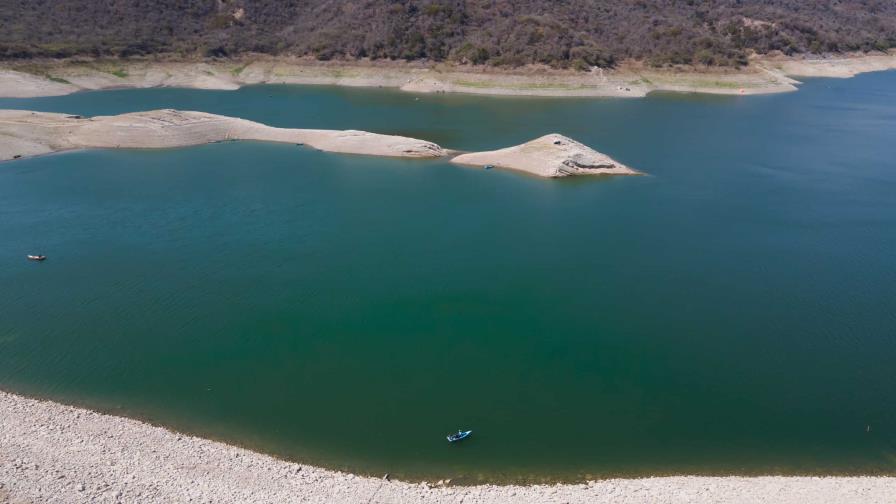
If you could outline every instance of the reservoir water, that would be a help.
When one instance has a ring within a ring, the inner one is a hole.
[[[352,129],[414,136],[461,151],[505,147],[551,132],[563,133],[650,175],[644,177],[544,180],[505,171],[464,168],[447,163],[331,154],[291,145],[239,142],[170,150],[79,151],[0,164],[0,388],[131,416],[306,462],[368,473],[475,482],[659,474],[896,473],[896,71],[842,80],[811,80],[796,93],[749,97],[658,95],[636,100],[506,98],[408,94],[389,90],[265,85],[221,92],[177,89],[117,90],[38,99],[0,99],[0,107],[99,115],[164,107],[235,115],[277,126]],[[450,446],[444,435],[459,428],[474,429],[472,438]],[[24,260],[29,252],[48,255],[44,264]]]

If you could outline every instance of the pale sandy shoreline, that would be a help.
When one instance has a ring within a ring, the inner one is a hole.
[[[734,95],[763,94],[796,91],[800,77],[850,77],[860,73],[896,69],[896,52],[846,55],[835,57],[754,57],[749,66],[739,70],[704,69],[656,69],[633,63],[624,64],[615,70],[594,69],[589,72],[564,71],[534,66],[510,70],[437,64],[382,62],[320,62],[299,58],[259,56],[228,60],[186,61],[154,60],[95,60],[83,59],[59,60],[0,61],[0,97],[33,97],[62,95],[85,90],[124,88],[175,87],[221,90],[233,90],[252,84],[304,84],[394,88],[415,93],[453,93],[520,96],[587,97],[641,97],[656,91]]]
[[[455,486],[435,483],[413,483],[356,475],[286,461],[218,442],[190,436],[127,418],[113,416],[51,402],[0,392],[0,502],[22,504],[40,503],[195,502],[248,503],[258,502],[349,503],[570,503],[813,503],[862,504],[892,503],[896,495],[896,477],[720,477],[686,476],[597,480],[578,484],[502,485]]]

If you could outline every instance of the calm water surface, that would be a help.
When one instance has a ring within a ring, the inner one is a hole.
[[[240,142],[163,151],[83,151],[0,164],[0,388],[128,414],[308,462],[372,473],[500,481],[666,473],[895,473],[896,454],[896,73],[878,73],[847,80],[811,80],[796,94],[755,97],[715,98],[665,95],[642,100],[524,99],[414,95],[384,90],[263,86],[228,92],[165,89],[108,91],[40,99],[0,100],[0,107],[98,115],[167,107],[235,115],[279,126],[361,129],[419,137],[461,150],[504,147],[556,130],[601,150],[651,176],[613,179],[542,180],[518,174],[457,167],[442,161],[415,161],[329,154],[289,145]],[[475,429],[474,437],[457,447],[446,444],[444,434],[460,427]],[[38,252],[51,257],[43,264],[27,262],[23,255]]]

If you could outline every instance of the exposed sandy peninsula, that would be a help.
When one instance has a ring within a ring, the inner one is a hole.
[[[321,62],[304,58],[249,56],[231,60],[175,61],[161,59],[93,60],[88,59],[9,61],[0,63],[0,97],[21,97],[59,95],[77,91],[116,88],[178,87],[229,90],[252,84],[319,84],[349,86],[390,87],[418,93],[440,92],[503,95],[641,97],[652,91],[670,91],[721,94],[755,94],[794,91],[798,83],[792,76],[850,76],[862,72],[896,68],[896,52],[885,53],[855,54],[833,57],[796,57],[770,56],[754,57],[747,67],[736,70],[701,68],[656,69],[636,62],[626,62],[612,70],[595,68],[588,72],[560,70],[534,65],[513,69],[426,63],[408,63],[381,61]]]
[[[74,115],[18,110],[0,110],[0,161],[74,149],[93,148],[171,148],[231,140],[251,140],[305,144],[318,149],[331,152],[400,157],[427,158],[443,157],[450,152],[431,142],[411,138],[358,131],[277,128],[242,119],[200,112],[167,109],[112,116],[83,117]],[[521,171],[544,177],[597,174],[610,175],[629,175],[637,172],[582,144],[554,133],[520,145],[495,151],[465,154],[455,157],[452,162],[469,165],[489,165]]]
[[[0,160],[81,148],[162,148],[188,146],[227,140],[250,140],[306,144],[317,149],[333,152],[385,156],[427,158],[444,156],[446,151],[434,143],[405,137],[356,131],[275,128],[247,120],[199,112],[181,111],[167,109],[110,116],[100,116],[88,118],[64,114],[11,110],[0,110]]]
[[[522,171],[543,177],[562,177],[574,175],[636,175],[640,173],[616,161],[611,158],[567,137],[557,134],[549,134],[517,146],[491,151],[462,154],[453,158],[452,163],[475,166],[492,165],[496,167]]]
[[[579,484],[508,486],[484,485],[463,487],[423,483],[412,483],[353,475],[289,462],[228,445],[181,434],[133,420],[0,392],[0,502],[17,504],[60,503],[164,503],[187,502],[243,503],[466,503],[649,503],[854,504],[891,504],[896,493],[896,477],[668,477],[600,480]]]

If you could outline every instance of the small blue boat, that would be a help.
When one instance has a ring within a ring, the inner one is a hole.
[[[459,430],[457,433],[448,435],[447,438],[448,441],[453,443],[454,442],[460,441],[467,438],[472,434],[472,430],[463,431]]]

